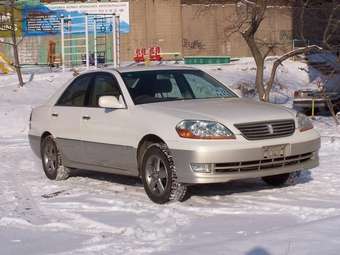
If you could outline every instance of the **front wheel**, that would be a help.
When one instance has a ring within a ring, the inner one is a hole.
[[[41,144],[41,155],[43,167],[45,174],[49,179],[54,180],[64,180],[68,178],[70,173],[70,169],[62,165],[62,158],[57,146],[57,145],[52,135],[47,135],[43,140]]]
[[[169,151],[165,144],[151,144],[147,148],[143,158],[141,171],[141,175],[146,193],[151,200],[156,203],[161,204],[174,200],[181,201],[183,200],[187,191],[187,187],[185,185],[178,183],[177,178],[175,166]]]

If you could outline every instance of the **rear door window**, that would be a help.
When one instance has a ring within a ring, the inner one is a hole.
[[[70,106],[81,107],[85,106],[87,92],[92,78],[92,74],[85,74],[75,79],[67,88],[59,99],[56,105],[59,106]]]

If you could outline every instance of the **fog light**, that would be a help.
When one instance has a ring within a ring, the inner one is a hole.
[[[190,165],[192,170],[195,172],[200,173],[210,173],[212,169],[212,164],[202,163],[191,163]]]

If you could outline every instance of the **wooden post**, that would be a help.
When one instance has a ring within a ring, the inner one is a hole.
[[[315,114],[315,100],[313,96],[312,101],[312,117],[314,120]]]

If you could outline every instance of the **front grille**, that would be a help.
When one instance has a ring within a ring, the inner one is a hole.
[[[295,124],[294,120],[288,120],[267,121],[263,122],[256,122],[239,124],[235,124],[235,127],[240,130],[240,131],[245,138],[249,140],[258,140],[274,138],[283,137],[289,136],[293,134],[295,130]]]
[[[214,164],[214,173],[232,173],[239,172],[254,171],[258,171],[273,168],[277,168],[301,163],[311,159],[313,156],[313,152],[307,153],[298,155],[268,159],[241,162],[219,163]]]

